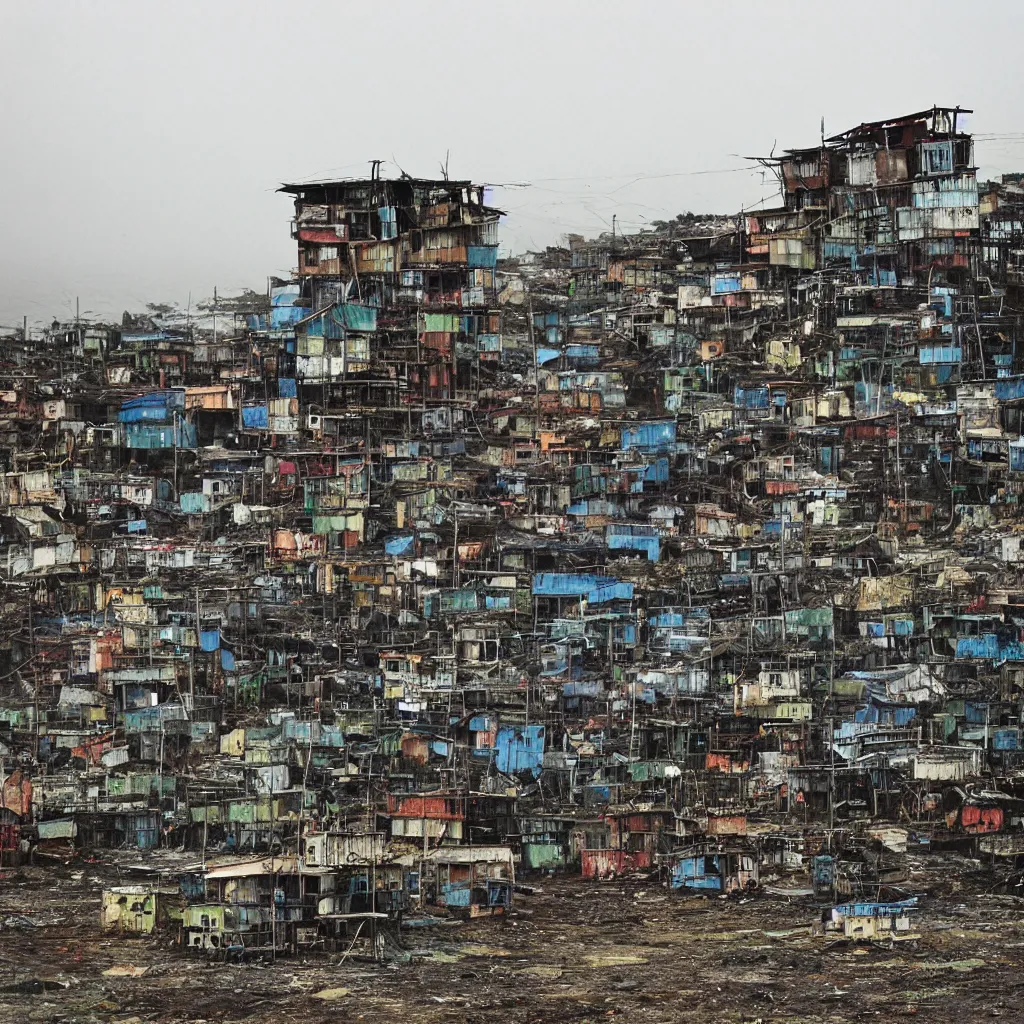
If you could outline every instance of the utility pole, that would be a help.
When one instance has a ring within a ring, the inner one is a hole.
[[[454,529],[453,556],[453,586],[457,589],[460,583],[459,568],[458,539],[458,514],[457,507],[453,505]]]
[[[174,497],[179,499],[178,476],[178,414],[176,410],[172,412],[172,435],[174,458],[173,469]]]
[[[829,733],[828,738],[830,754],[829,817],[829,829],[833,829],[834,819],[835,785],[835,766],[834,713],[834,691],[836,651],[835,600],[834,595],[830,597],[830,605],[832,612],[832,646],[829,670]]]
[[[276,866],[273,853],[271,859],[272,874],[271,909],[272,956],[272,961],[276,961],[276,928],[277,906],[277,877]]]
[[[636,682],[634,678],[630,683],[631,695],[631,718],[630,731],[629,759],[632,763],[635,759],[634,746],[636,735]]]
[[[528,281],[525,285],[527,304],[528,328],[532,352],[535,397],[534,408],[534,428],[533,433],[535,441],[539,433],[539,381],[537,347],[533,318],[532,295]]]
[[[828,722],[828,738],[830,753],[830,774],[829,797],[829,825],[830,833],[834,826],[835,782],[835,755],[834,732],[834,718],[830,715]]]

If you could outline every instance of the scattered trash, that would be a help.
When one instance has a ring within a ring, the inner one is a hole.
[[[345,998],[351,994],[351,989],[344,987],[335,987],[321,990],[312,994],[313,998],[329,1001]]]
[[[137,978],[142,977],[147,974],[150,968],[141,966],[131,965],[118,965],[103,971],[104,976],[115,977],[122,977]]]

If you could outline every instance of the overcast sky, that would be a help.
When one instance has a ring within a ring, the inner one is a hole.
[[[499,5],[455,2],[264,2],[256,0],[58,2],[2,0],[0,8],[0,326],[72,316],[77,295],[85,312],[114,317],[152,301],[184,301],[264,284],[295,266],[288,197],[274,193],[279,182],[362,174],[373,157],[393,161],[384,172],[433,176],[448,155],[450,174],[498,184],[529,183],[529,187],[498,189],[494,201],[508,211],[502,249],[540,248],[570,231],[592,234],[608,228],[614,213],[625,231],[682,211],[731,212],[773,200],[773,182],[744,168],[743,157],[817,142],[822,116],[827,133],[937,104],[970,106],[982,176],[1024,168],[1024,116],[1020,112],[1024,7],[1021,3],[884,2],[636,2],[524,0]]]

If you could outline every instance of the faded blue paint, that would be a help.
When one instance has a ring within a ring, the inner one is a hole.
[[[124,427],[125,447],[144,450],[179,448],[195,448],[197,444],[196,426],[180,419],[176,424],[158,424],[139,422],[126,423]]]
[[[750,578],[748,574],[744,573],[724,573],[719,575],[719,586],[723,588],[745,588],[750,586]]]
[[[651,626],[685,627],[706,632],[710,615],[709,609],[705,607],[697,607],[691,609],[687,609],[683,612],[664,612],[653,614],[648,618]]]
[[[964,706],[964,713],[965,721],[972,724],[983,724],[990,719],[991,715],[990,708],[987,703],[975,701],[965,701]]]
[[[560,573],[542,573],[534,575],[532,589],[533,595],[584,597],[591,603],[599,603],[611,600],[631,600],[633,596],[633,583],[622,583],[613,578],[584,574]]]
[[[632,583],[624,583],[616,581],[607,581],[602,583],[587,595],[588,603],[595,604],[618,600],[632,600],[634,592]]]
[[[831,890],[835,879],[835,863],[833,857],[829,855],[818,855],[813,858],[812,865],[812,885],[816,894]]]
[[[541,573],[534,576],[532,586],[533,595],[560,596],[582,596],[594,589],[602,582],[615,582],[595,575],[564,573]]]
[[[506,908],[511,907],[512,897],[512,883],[502,880],[488,879],[486,884],[487,888],[487,905],[490,907],[502,906]]]
[[[311,317],[301,324],[299,332],[303,337],[321,338],[325,337],[333,339],[341,338],[343,334],[342,328],[338,325],[325,312],[317,316]]]
[[[534,326],[541,329],[559,325],[564,319],[560,313],[556,311],[546,312],[546,313],[541,312],[533,314]]]
[[[609,550],[635,550],[644,552],[649,560],[656,562],[660,556],[660,538],[654,527],[638,525],[620,524],[611,524],[606,527],[606,543]]]
[[[175,411],[180,412],[184,411],[184,391],[176,390],[163,390],[152,392],[124,401],[118,414],[118,418],[121,423],[160,422],[170,422]]]
[[[267,429],[268,425],[268,409],[266,405],[252,405],[243,407],[242,414],[243,426],[250,429]]]
[[[632,623],[616,623],[613,628],[613,638],[615,642],[625,644],[635,644],[637,640],[636,626]]]
[[[282,739],[292,741],[299,745],[340,748],[345,746],[343,730],[340,726],[327,724],[314,720],[285,719],[282,723],[281,734]]]
[[[918,143],[918,148],[920,172],[925,175],[948,174],[953,171],[953,157],[952,142],[947,140],[924,142]]]
[[[855,412],[858,417],[862,417],[890,412],[892,404],[893,386],[888,384],[879,389],[878,385],[872,382],[860,380],[854,384]]]
[[[827,259],[856,259],[856,254],[857,251],[855,243],[842,242],[830,239],[823,239],[823,256]]]
[[[282,739],[295,741],[300,744],[324,747],[342,748],[345,746],[344,735],[342,727],[314,721],[307,721],[292,719],[286,719],[282,724]]]
[[[741,290],[741,276],[738,274],[714,274],[711,279],[711,294],[718,295],[736,293]]]
[[[975,637],[961,637],[956,640],[956,659],[981,659],[999,662],[1024,660],[1024,646],[1019,641],[1011,640],[1001,641],[995,633],[988,633]]]
[[[566,357],[568,361],[577,366],[587,366],[596,365],[600,360],[600,349],[597,344],[570,343],[566,348]]]
[[[602,684],[597,680],[582,680],[580,681],[563,683],[563,696],[568,697],[597,697],[602,691]]]
[[[952,345],[931,345],[921,344],[919,348],[919,364],[923,365],[938,364],[957,364],[962,362],[962,350],[960,346]]]
[[[553,677],[561,675],[567,671],[568,667],[568,645],[559,645],[561,649],[558,653],[546,657],[543,664],[547,667],[542,668],[540,675],[543,677]],[[572,674],[579,677],[580,673],[577,668]]]
[[[186,872],[179,875],[179,888],[181,895],[190,901],[198,902],[204,899],[206,894],[205,877],[201,872]]]
[[[888,903],[876,903],[870,902],[852,903],[835,906],[834,912],[843,917],[857,917],[861,916],[890,917],[900,916],[910,910],[917,909],[919,899],[915,897],[906,900]]]
[[[439,603],[441,612],[473,611],[478,610],[480,605],[478,592],[474,589],[452,589],[454,590],[441,591],[439,595],[440,599]]]
[[[689,888],[719,891],[723,888],[719,865],[719,858],[715,855],[698,855],[689,857],[680,858],[673,867],[671,884],[672,888]]]
[[[332,311],[332,319],[338,324],[348,330],[360,332],[372,332],[377,330],[377,311],[375,307],[352,303],[344,303],[335,307]]]
[[[495,269],[497,260],[497,246],[467,246],[467,255],[468,267],[472,269]]]
[[[993,735],[993,748],[997,750],[1016,750],[1020,749],[1020,730],[1016,729],[997,729]]]
[[[179,495],[179,506],[182,512],[189,514],[198,514],[210,512],[212,508],[212,500],[210,496],[200,492],[185,492]]]
[[[669,463],[667,458],[658,458],[647,465],[644,470],[643,479],[645,483],[666,483],[669,479]]]
[[[297,380],[294,378],[283,377],[278,379],[278,394],[280,398],[293,398],[297,397]]]
[[[124,712],[124,724],[126,732],[159,732],[162,728],[164,722],[172,720],[186,720],[184,709],[179,705],[173,705],[164,704]]]
[[[621,514],[621,505],[604,499],[592,498],[575,502],[568,508],[566,514],[572,516],[580,516],[599,515],[613,516]]]
[[[527,492],[527,475],[524,473],[506,470],[501,470],[498,474],[496,483],[498,488],[504,493],[520,495],[525,495]]]
[[[747,389],[737,386],[734,389],[734,404],[742,408],[767,410],[770,405],[769,388],[755,388]]]
[[[496,765],[499,771],[511,773],[522,771],[531,771],[534,775],[538,775],[542,766],[545,734],[545,727],[541,725],[514,726],[510,725],[499,727],[496,736]]]
[[[622,427],[620,446],[623,450],[634,449],[652,451],[670,447],[675,444],[677,435],[677,425],[675,420],[639,423]]]
[[[898,282],[896,270],[890,270],[882,268],[873,268],[869,271],[868,278],[868,283],[876,287],[898,287]]]
[[[148,343],[162,341],[180,341],[184,340],[181,335],[165,330],[159,330],[155,331],[122,331],[121,338],[122,343],[128,345],[140,343]]]
[[[322,746],[341,749],[345,747],[345,740],[343,728],[339,725],[325,724],[321,724],[319,745]]]
[[[896,727],[906,727],[916,718],[917,709],[913,706],[872,703],[855,710],[854,720],[858,723],[883,724]]]
[[[1019,399],[1024,398],[1024,377],[1014,377],[995,381],[995,396],[1000,401],[1013,401]]]
[[[415,542],[415,533],[404,536],[389,538],[385,540],[385,551],[387,555],[396,556],[404,554],[412,550]]]
[[[452,907],[470,907],[471,890],[468,884],[460,883],[447,883],[442,886],[441,891],[442,897],[441,901],[445,906]]]
[[[383,206],[378,209],[381,227],[381,240],[387,241],[397,238],[397,212],[395,207],[391,206]]]
[[[307,306],[274,306],[270,311],[270,331],[281,331],[294,325],[304,317],[309,315],[313,311]]]
[[[125,830],[130,844],[140,849],[148,849],[157,847],[160,833],[160,816],[158,812],[152,811],[130,813],[125,816]]]
[[[376,330],[377,320],[377,307],[347,302],[338,304],[323,312],[309,318],[301,326],[301,333],[308,337],[323,337],[333,340],[343,340],[348,332],[372,332]]]

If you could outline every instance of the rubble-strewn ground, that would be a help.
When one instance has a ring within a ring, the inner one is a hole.
[[[105,866],[86,864],[59,872],[28,869],[0,881],[0,1019],[91,1022],[159,1021],[268,1022],[339,1020],[452,1022],[631,1021],[840,1022],[911,1016],[930,1021],[1021,1020],[1024,991],[1024,898],[984,893],[984,885],[939,879],[944,895],[923,898],[916,939],[889,946],[860,946],[810,933],[822,907],[812,899],[759,895],[750,899],[683,897],[656,884],[631,879],[595,884],[575,878],[542,881],[542,891],[519,897],[512,917],[436,929],[403,930],[404,951],[385,964],[321,953],[272,963],[224,964],[181,953],[168,935],[146,940],[105,935],[98,928],[100,890],[115,880]]]

